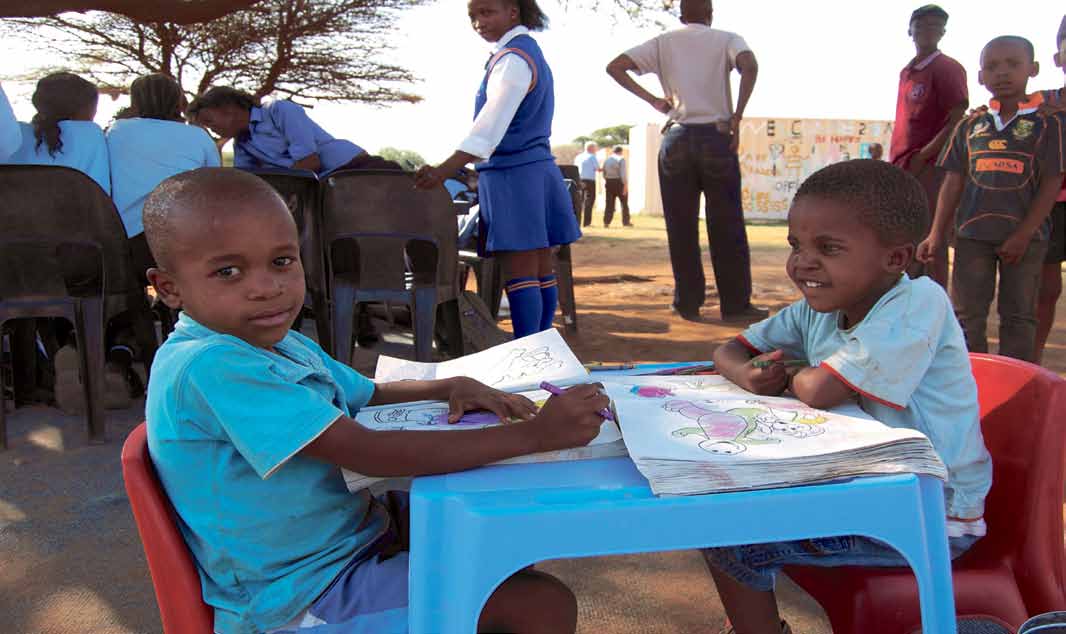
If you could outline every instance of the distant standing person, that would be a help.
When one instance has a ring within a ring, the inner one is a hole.
[[[596,173],[601,170],[597,156],[598,146],[593,142],[587,142],[585,146],[585,150],[575,158],[574,164],[578,167],[584,196],[583,215],[583,226],[588,227],[591,223],[592,211],[596,197]]]
[[[739,125],[755,83],[758,66],[754,55],[740,35],[711,28],[713,9],[711,0],[681,0],[681,28],[664,33],[616,57],[607,67],[607,73],[625,88],[670,118],[658,158],[659,178],[675,284],[674,310],[685,320],[700,321],[699,310],[705,299],[705,281],[698,239],[699,198],[704,195],[708,238],[723,319],[727,321],[753,321],[768,317],[768,311],[752,306],[750,255],[741,203],[741,184],[737,153]],[[640,86],[628,73],[655,73],[660,79],[665,97],[657,97]],[[729,77],[735,67],[741,75],[739,98],[734,112]]]
[[[896,112],[890,149],[890,161],[918,178],[926,192],[931,211],[935,209],[943,173],[936,167],[936,159],[955,126],[964,114],[968,105],[967,73],[961,64],[938,49],[939,41],[944,37],[948,14],[936,4],[927,4],[913,11],[910,17],[908,33],[914,41],[916,55],[900,73]],[[926,265],[918,263],[909,270],[912,276],[925,274],[946,288],[948,279],[947,240]]]
[[[881,143],[871,143],[868,147],[869,154],[869,158],[873,160],[882,160],[884,151]]]
[[[403,169],[399,164],[368,153],[351,141],[335,138],[309,117],[303,107],[289,100],[269,100],[262,102],[250,94],[231,87],[219,86],[209,89],[190,103],[187,113],[196,124],[206,127],[224,139],[234,139],[234,166],[242,169],[265,168],[300,169],[312,171],[323,176],[340,169]]]
[[[626,161],[623,156],[623,146],[615,146],[612,153],[605,161],[602,169],[605,182],[606,202],[604,218],[604,226],[609,227],[613,218],[616,199],[620,201],[622,209],[622,218],[623,226],[632,226],[630,219],[630,212],[628,204],[628,182]]]

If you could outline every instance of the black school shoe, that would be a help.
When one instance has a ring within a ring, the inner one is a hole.
[[[749,303],[747,307],[740,311],[735,313],[722,313],[722,321],[729,323],[749,323],[763,320],[769,316],[769,310],[764,308],[757,307]]]
[[[699,323],[703,321],[698,308],[694,309],[682,309],[674,305],[671,305],[671,312],[679,316],[685,320]]]

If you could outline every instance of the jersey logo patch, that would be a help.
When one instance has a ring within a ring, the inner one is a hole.
[[[1023,174],[1025,166],[1023,162],[1018,160],[999,158],[982,158],[976,160],[975,171],[980,172],[1004,172],[1014,174]]]
[[[1032,135],[1035,126],[1033,121],[1025,119],[1022,119],[1017,121],[1012,132],[1013,137],[1020,141],[1025,139]]]
[[[999,139],[993,139],[988,144],[989,149],[994,150],[1007,150],[1007,144],[1005,140]]]

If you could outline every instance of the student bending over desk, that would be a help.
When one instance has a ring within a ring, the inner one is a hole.
[[[916,178],[887,163],[867,159],[837,163],[812,174],[798,189],[788,216],[790,253],[785,271],[805,297],[715,350],[714,361],[721,374],[745,389],[762,395],[778,395],[787,389],[812,408],[831,408],[855,397],[868,414],[887,425],[917,429],[927,435],[949,470],[945,494],[951,557],[958,557],[984,534],[983,503],[991,485],[991,460],[981,435],[976,386],[962,332],[943,289],[928,278],[909,279],[904,273],[930,221],[924,192]],[[784,565],[845,566],[907,566],[898,552],[873,538],[846,536],[789,542],[708,549],[703,552],[729,617],[737,634],[766,634],[791,631],[780,619],[773,590],[776,574]],[[787,364],[788,359],[807,359],[807,365]]]
[[[348,492],[340,467],[368,475],[389,476],[433,474],[466,469],[523,454],[585,445],[598,434],[608,400],[594,385],[579,386],[549,400],[538,414],[529,399],[495,390],[467,378],[376,384],[326,355],[312,340],[289,330],[303,303],[305,290],[296,227],[284,203],[266,182],[238,170],[204,168],[167,178],[148,198],[143,211],[144,229],[158,268],[149,269],[149,278],[166,304],[183,310],[175,330],[154,358],[146,409],[149,449],[160,479],[179,516],[182,533],[197,563],[205,601],[214,608],[216,633],[343,632],[406,633],[407,625],[406,499],[394,494],[376,500],[366,491]],[[576,602],[568,587],[540,571],[523,570],[510,577],[491,595],[480,617],[479,631],[554,634],[575,632]],[[449,400],[453,422],[465,411],[483,409],[524,420],[501,427],[448,433],[368,431],[351,418],[362,406],[419,400]]]

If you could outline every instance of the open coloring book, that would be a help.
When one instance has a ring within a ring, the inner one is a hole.
[[[495,388],[510,392],[535,389],[543,381],[564,385],[588,382],[590,376],[556,329],[550,329],[484,350],[480,352],[440,363],[422,363],[382,355],[378,358],[374,381],[381,382],[416,379],[421,380],[441,379],[459,376],[468,376]]]
[[[916,430],[892,428],[871,419],[854,402],[828,411],[814,410],[795,399],[758,396],[742,389],[720,376],[614,376],[600,379],[611,399],[622,435],[613,423],[605,422],[600,435],[589,447],[513,459],[507,462],[551,461],[625,455],[627,451],[656,494],[680,495],[790,486],[875,474],[916,473],[946,479],[946,469],[927,438]],[[589,375],[556,330],[549,330],[458,359],[436,364],[419,363],[384,357],[379,358],[376,380],[429,379],[464,375],[509,392],[520,392],[539,404],[549,396],[535,387],[545,380],[564,386],[590,381]],[[363,409],[355,418],[371,429],[459,429],[501,424],[493,415],[481,412],[468,414],[456,425],[448,425],[446,404],[423,402]],[[350,489],[375,480],[346,472]]]
[[[828,411],[814,410],[795,399],[755,396],[718,376],[694,377],[624,377],[604,384],[614,404],[629,454],[657,494],[679,495],[775,487],[820,482],[863,475],[908,472],[926,474],[946,480],[946,470],[927,438],[916,430],[891,428],[871,419],[854,404]]]
[[[540,407],[551,395],[537,387],[543,380],[559,385],[570,385],[589,381],[589,375],[557,331],[549,330],[503,344],[465,357],[439,363],[422,363],[383,356],[379,357],[375,378],[377,382],[410,379],[438,379],[459,376],[469,376],[498,389],[524,395]],[[409,430],[418,431],[442,431],[480,428],[509,423],[501,422],[491,411],[469,412],[456,423],[448,424],[448,403],[427,401],[362,408],[354,418],[368,429],[383,431]],[[627,454],[618,427],[614,422],[604,421],[599,434],[588,446],[517,457],[501,462],[508,463],[546,462],[620,456]],[[345,471],[344,476],[350,490],[364,488],[382,479]]]

